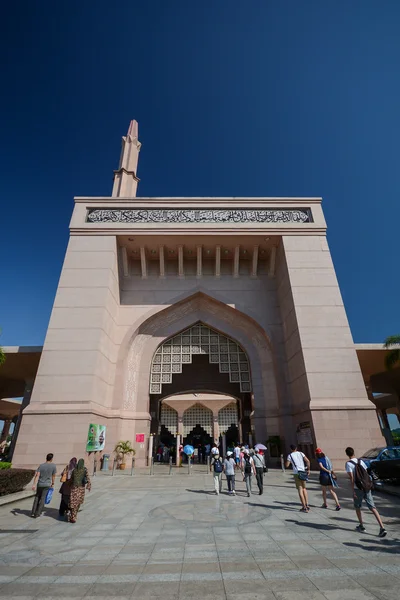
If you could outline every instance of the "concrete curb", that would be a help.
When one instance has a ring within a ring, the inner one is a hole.
[[[9,504],[35,496],[35,492],[31,490],[24,490],[22,491],[6,495],[4,496],[0,496],[0,506],[6,505]]]

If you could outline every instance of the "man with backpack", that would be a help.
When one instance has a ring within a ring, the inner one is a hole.
[[[222,490],[222,480],[223,464],[218,451],[213,454],[210,466],[210,472],[213,472],[215,493],[218,495]]]
[[[244,477],[244,480],[246,484],[247,496],[250,497],[252,492],[252,474],[256,475],[256,472],[253,458],[250,455],[248,449],[244,449],[243,453],[243,457],[241,465],[241,469]]]
[[[379,513],[375,506],[372,494],[372,480],[368,473],[365,463],[360,459],[355,458],[354,448],[347,447],[345,452],[349,459],[346,463],[346,471],[351,481],[354,500],[354,507],[360,524],[355,528],[360,532],[366,532],[365,526],[364,528],[361,510],[362,502],[364,499],[370,511],[374,514],[374,515],[380,527],[379,537],[385,537],[387,533],[382,521]]]

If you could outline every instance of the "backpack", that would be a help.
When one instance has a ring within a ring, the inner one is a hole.
[[[252,469],[250,459],[248,456],[244,456],[245,463],[244,472],[244,473],[249,474],[253,473],[252,472]]]
[[[358,489],[367,492],[371,490],[373,486],[372,481],[366,469],[362,465],[359,458],[356,464],[352,461],[355,465],[354,476],[354,482]]]
[[[222,473],[223,469],[222,464],[220,459],[218,458],[219,459],[215,459],[214,464],[214,473]]]

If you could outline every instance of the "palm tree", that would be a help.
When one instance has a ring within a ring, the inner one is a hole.
[[[2,347],[0,345],[0,366],[5,362],[6,358],[5,352],[4,351]],[[1,334],[1,329],[0,332]]]
[[[385,365],[387,369],[391,369],[398,363],[400,364],[400,335],[394,335],[387,337],[384,343],[384,348],[390,350],[385,357]]]
[[[117,458],[121,459],[120,469],[122,470],[125,469],[125,456],[135,455],[136,451],[132,446],[130,441],[121,441],[117,443],[114,449],[114,453],[116,454]]]

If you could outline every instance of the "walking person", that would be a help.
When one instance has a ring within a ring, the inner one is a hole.
[[[218,450],[217,452],[213,454],[213,457],[211,461],[210,468],[210,472],[213,472],[215,492],[218,496],[222,490],[222,480],[223,464],[220,457]]]
[[[228,487],[228,495],[236,495],[235,488],[235,461],[233,457],[233,453],[229,450],[224,461],[223,466],[227,481]]]
[[[219,447],[217,443],[214,443],[212,448],[211,451],[211,455],[214,456],[217,454],[219,454]]]
[[[236,468],[239,469],[240,467],[240,453],[241,451],[239,443],[236,443],[234,450],[234,456]]]
[[[263,495],[263,483],[264,473],[266,469],[264,458],[260,453],[260,449],[256,448],[255,453],[253,457],[254,465],[255,465],[256,477],[257,484],[259,491],[259,495]]]
[[[54,487],[56,471],[56,466],[52,463],[54,454],[50,453],[46,457],[46,462],[41,464],[36,471],[32,487],[32,490],[36,492],[32,508],[31,518],[36,518],[40,517],[43,511],[47,492],[49,489]]]
[[[332,464],[329,458],[322,452],[321,448],[316,448],[316,455],[318,462],[320,471],[319,480],[322,489],[323,503],[322,508],[328,509],[327,498],[327,491],[328,489],[335,502],[337,511],[342,510],[337,495],[333,489],[338,487],[338,486]]]
[[[59,516],[62,517],[67,513],[69,504],[72,484],[72,474],[77,464],[77,458],[75,457],[70,460],[69,464],[64,467],[60,480],[62,484],[59,491],[61,495],[61,500],[59,510]]]
[[[308,479],[308,473],[310,469],[310,461],[303,453],[297,450],[297,446],[290,445],[291,452],[288,456],[285,465],[287,469],[292,464],[293,473],[296,487],[302,506],[301,511],[308,513],[310,509],[308,502],[308,495],[306,487],[306,482]]]
[[[375,506],[372,494],[372,480],[368,473],[365,463],[360,459],[355,458],[355,453],[353,447],[347,447],[345,452],[349,459],[346,463],[346,471],[351,481],[354,500],[354,507],[360,524],[355,528],[360,532],[366,531],[363,521],[361,509],[363,499],[366,503],[368,508],[372,512],[380,527],[379,537],[385,537],[387,533],[379,513]]]
[[[81,505],[84,501],[85,493],[85,487],[89,492],[91,488],[91,483],[88,471],[84,464],[84,460],[80,458],[72,474],[71,479],[72,481],[70,497],[68,519],[70,523],[76,523],[78,511]]]
[[[243,456],[241,464],[241,468],[243,475],[244,480],[246,484],[247,496],[250,497],[252,492],[252,474],[256,475],[256,472],[253,459],[250,455],[248,449],[244,449]]]

